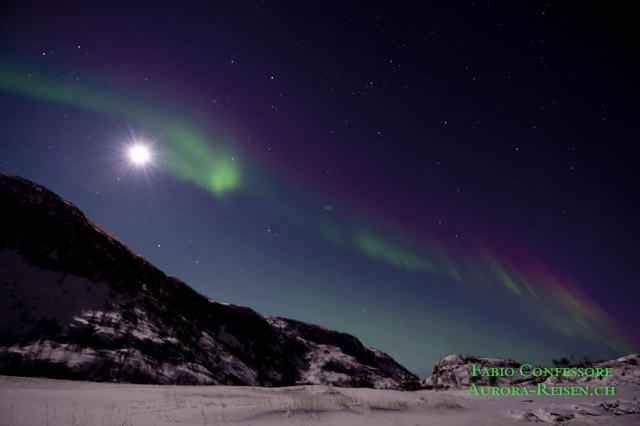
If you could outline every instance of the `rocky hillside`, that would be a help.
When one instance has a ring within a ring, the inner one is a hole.
[[[422,387],[429,389],[445,389],[468,388],[472,384],[487,386],[493,386],[526,385],[544,382],[549,385],[562,384],[585,384],[596,380],[598,386],[617,386],[623,384],[630,384],[637,385],[640,381],[640,355],[636,354],[611,360],[581,365],[582,368],[611,368],[611,376],[598,376],[594,375],[581,377],[573,376],[543,376],[534,377],[533,375],[521,376],[520,371],[521,364],[513,360],[497,358],[470,357],[464,358],[459,355],[448,355],[435,363],[433,374],[422,383]],[[481,371],[485,368],[492,369],[502,369],[513,368],[514,374],[509,377],[502,375],[495,376],[491,375],[483,376]],[[475,373],[472,365],[476,365]]]
[[[386,354],[363,346],[356,337],[290,319],[262,316],[249,308],[216,302],[196,292],[179,279],[168,276],[131,250],[98,225],[88,220],[80,210],[45,188],[23,179],[0,174],[0,204],[4,217],[0,226],[0,374],[144,383],[208,384],[278,386],[310,383],[368,387],[405,388],[415,386],[418,379]]]

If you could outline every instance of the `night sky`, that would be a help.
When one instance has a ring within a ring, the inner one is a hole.
[[[263,314],[289,317],[357,335],[368,346],[385,351],[416,374],[427,376],[438,358],[453,353],[514,358],[522,362],[543,363],[571,354],[596,360],[640,351],[637,311],[640,294],[637,277],[639,232],[638,110],[640,62],[631,10],[564,2],[163,2],[4,2],[0,9],[0,171],[41,183],[72,203],[157,267],[215,300],[249,306]],[[129,155],[134,145],[149,149],[149,162],[137,163]]]

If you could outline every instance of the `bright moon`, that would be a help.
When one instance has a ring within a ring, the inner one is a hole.
[[[132,147],[129,151],[129,155],[131,160],[136,164],[142,165],[149,161],[150,157],[149,151],[146,147],[139,145]]]

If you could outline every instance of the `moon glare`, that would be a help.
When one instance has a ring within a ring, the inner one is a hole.
[[[150,154],[148,149],[144,146],[140,145],[136,145],[129,149],[129,156],[132,162],[139,165],[142,165],[148,162],[150,158]]]

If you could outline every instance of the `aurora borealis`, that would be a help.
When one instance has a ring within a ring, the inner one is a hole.
[[[631,25],[621,11],[574,6],[529,6],[456,2],[447,6],[237,2],[233,5],[152,3],[154,7],[115,2],[102,6],[71,2],[61,6],[5,6],[0,18],[0,170],[41,183],[73,203],[143,257],[215,300],[250,306],[265,315],[290,317],[354,334],[366,344],[384,351],[421,376],[429,374],[435,360],[451,353],[506,357],[539,364],[570,354],[602,358],[638,351],[634,252],[638,237],[636,204],[638,188],[635,106],[637,55],[629,53]],[[152,160],[143,168],[130,163],[125,152],[134,144],[148,144]]]

